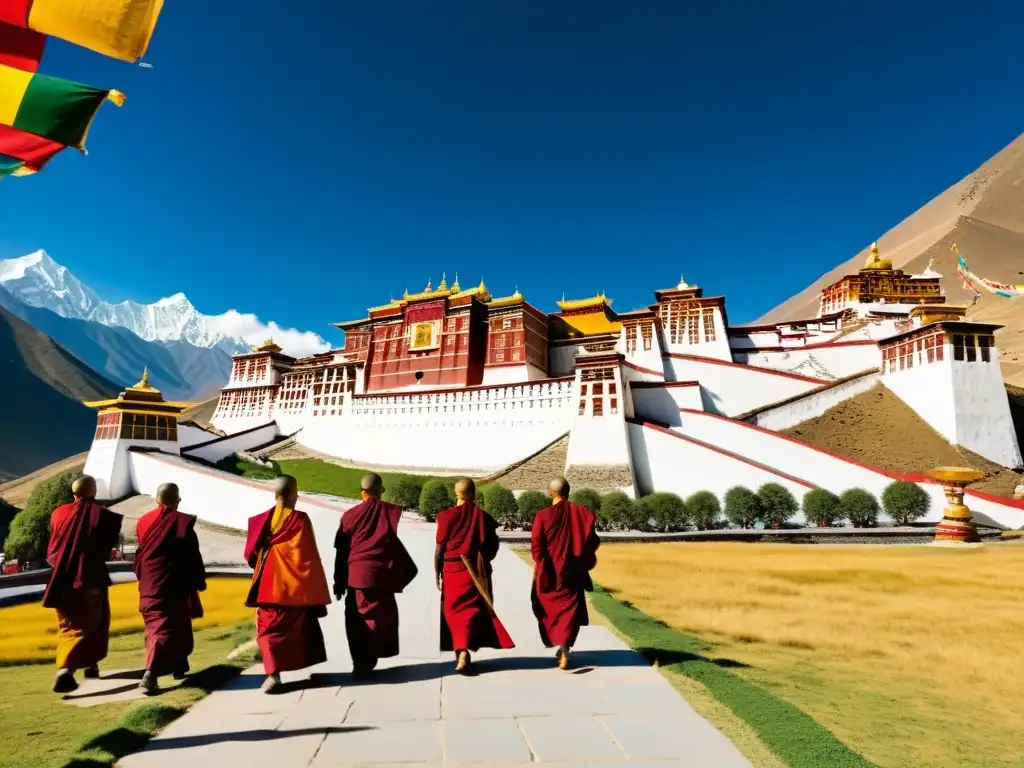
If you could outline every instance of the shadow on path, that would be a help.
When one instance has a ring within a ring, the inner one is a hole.
[[[148,744],[146,751],[182,749],[231,742],[258,742],[276,740],[309,735],[325,735],[335,733],[346,733],[373,730],[373,726],[340,726],[323,728],[302,728],[291,730],[254,729],[243,731],[217,733],[155,739]]]

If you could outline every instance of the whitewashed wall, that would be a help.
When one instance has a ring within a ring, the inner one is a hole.
[[[805,379],[757,369],[742,365],[668,357],[665,365],[671,372],[671,381],[700,381],[704,410],[730,416],[741,414],[809,391],[822,385],[825,381],[809,381]]]
[[[812,487],[808,484],[794,481],[762,467],[755,466],[738,458],[712,450],[674,434],[669,434],[653,427],[630,423],[628,427],[637,486],[642,493],[657,491],[673,492],[685,497],[702,490],[711,491],[722,500],[726,491],[738,485],[755,490],[765,483],[776,482],[787,488],[799,499]]]
[[[278,426],[274,421],[243,433],[238,433],[221,438],[215,438],[205,444],[201,444],[184,450],[188,457],[198,458],[214,463],[239,451],[246,451],[269,443],[280,434]]]
[[[967,448],[990,460],[1007,467],[1018,468],[1022,464],[1021,453],[1014,428],[1004,381],[998,360],[998,352],[994,347],[990,352],[990,363],[979,360],[972,362],[951,360],[952,387],[955,406],[955,431],[957,444]]]
[[[996,522],[1012,530],[1019,530],[1024,529],[1024,508],[1017,502],[1010,500],[1001,501],[995,497],[991,497],[987,494],[981,495],[968,487],[964,502],[972,511],[984,514]]]
[[[520,365],[507,365],[484,367],[482,384],[486,386],[495,386],[541,380],[548,378],[546,373],[535,366],[527,364]]]
[[[535,452],[568,431],[574,414],[573,382],[562,380],[464,390],[369,396],[346,400],[341,415],[310,417],[305,427],[296,436],[297,442],[319,452],[355,463],[379,467],[391,466],[429,471],[433,469],[454,470],[485,474],[498,470]]]
[[[950,365],[951,348],[945,347],[945,360],[924,365],[916,365],[912,368],[891,372],[883,372],[881,382],[916,412],[925,422],[953,444],[957,443],[955,409],[956,405],[952,383],[952,373]]]
[[[630,387],[636,417],[661,422],[675,427],[681,425],[680,408],[686,408],[700,410],[704,407],[699,384],[679,386],[670,383],[660,387]]]
[[[128,447],[150,448],[170,453],[177,453],[178,449],[177,443],[162,441],[117,439],[94,441],[90,449],[83,472],[95,478],[97,485],[97,497],[108,500],[122,498],[131,493],[133,488],[130,473],[128,454]]]
[[[783,430],[824,414],[827,410],[856,395],[870,390],[879,384],[881,374],[877,371],[867,375],[858,377],[818,391],[812,391],[789,402],[762,410],[745,420],[752,424],[775,431]]]
[[[191,445],[209,441],[218,436],[203,429],[185,424],[179,422],[177,429],[179,446],[183,449]]]
[[[865,343],[847,343],[839,342],[835,345],[813,346],[810,350],[795,346],[783,350],[761,351],[734,350],[734,358],[736,362],[755,365],[782,371],[792,371],[814,377],[826,372],[831,377],[837,379],[846,377],[870,368],[878,368],[881,363],[881,354],[876,342],[869,341]]]

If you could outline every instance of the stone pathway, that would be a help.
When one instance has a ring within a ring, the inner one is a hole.
[[[352,682],[341,604],[334,604],[323,624],[331,661],[310,672],[284,676],[286,692],[272,697],[261,693],[262,668],[249,669],[227,688],[213,693],[150,742],[146,749],[117,763],[125,768],[160,768],[164,766],[329,766],[450,765],[507,766],[538,762],[550,765],[712,766],[726,768],[750,765],[735,747],[684,701],[665,679],[603,627],[588,627],[581,634],[571,673],[556,669],[553,652],[542,647],[528,601],[531,571],[515,554],[503,548],[495,564],[495,603],[518,648],[510,652],[482,651],[476,655],[477,675],[465,677],[452,675],[453,658],[438,651],[439,595],[432,581],[433,526],[406,519],[399,532],[420,568],[420,576],[400,598],[402,657],[382,662],[380,676],[368,683]],[[328,574],[333,566],[333,537],[338,518],[325,510],[311,513]]]

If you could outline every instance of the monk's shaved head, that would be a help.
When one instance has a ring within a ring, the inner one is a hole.
[[[475,499],[476,491],[475,482],[469,478],[463,478],[456,483],[455,490],[457,497],[462,500],[471,501]]]
[[[91,476],[87,475],[81,475],[73,481],[71,488],[73,495],[77,498],[91,499],[95,497],[97,491],[95,479]]]
[[[382,478],[377,473],[368,473],[361,478],[361,491],[371,496],[378,497],[384,490]]]
[[[563,477],[559,477],[552,480],[549,484],[549,492],[552,497],[556,496],[563,499],[568,498],[570,491],[570,487],[568,481]]]
[[[292,476],[283,474],[276,479],[274,484],[275,498],[282,502],[286,506],[291,506],[297,501],[298,491],[297,480]]]
[[[178,486],[174,483],[164,483],[157,488],[156,499],[160,505],[174,509],[180,500],[180,495]]]

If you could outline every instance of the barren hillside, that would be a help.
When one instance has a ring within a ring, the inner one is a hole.
[[[1024,138],[1023,134],[967,177],[951,187],[879,238],[880,251],[897,267],[910,272],[922,271],[931,258],[936,270],[943,274],[943,286],[949,303],[969,304],[974,294],[964,290],[956,272],[956,257],[950,246],[955,242],[969,263],[971,270],[980,276],[1007,283],[1024,283]],[[1024,384],[1024,319],[1024,301],[998,297],[987,293],[969,310],[968,319],[1006,325],[996,336],[1007,382]],[[867,259],[868,245],[863,250],[764,316],[757,322],[774,322],[812,317],[817,313],[820,288],[847,274],[855,273]],[[867,242],[872,239],[870,233],[865,233]]]

